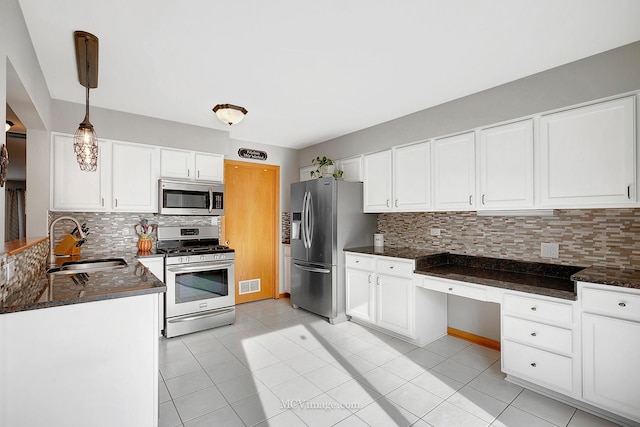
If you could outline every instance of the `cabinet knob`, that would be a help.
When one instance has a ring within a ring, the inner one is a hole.
[[[536,332],[532,332],[531,335],[532,337],[536,337],[537,335],[537,333]]]
[[[453,288],[451,287],[447,289],[450,291],[453,291]]]
[[[531,363],[532,368],[533,367],[536,367],[537,366],[535,362]]]
[[[626,307],[626,303],[624,302],[620,302],[618,305],[621,307]]]
[[[391,269],[392,269],[395,267],[393,266],[388,267]]]
[[[356,264],[360,262],[361,261],[357,260],[355,262]]]
[[[531,311],[536,311],[537,309],[535,306],[533,307],[531,307]]]

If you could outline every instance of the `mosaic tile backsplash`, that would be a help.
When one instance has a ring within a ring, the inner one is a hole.
[[[473,212],[386,213],[378,215],[378,232],[384,234],[385,246],[447,251],[452,253],[580,266],[603,266],[627,269],[640,269],[640,209],[575,209],[571,210],[557,210],[554,217],[514,217],[494,216],[482,217]],[[539,253],[542,242],[547,243],[554,242],[559,244],[559,259],[542,258]],[[434,228],[440,229],[441,236],[431,236],[429,231]]]
[[[44,289],[42,282],[36,279],[43,274],[49,251],[48,238],[38,244],[16,254],[11,256],[4,255],[0,261],[3,272],[0,282],[0,302],[4,305],[23,304],[29,302],[35,301]],[[9,262],[15,262],[15,275],[8,281],[5,275],[4,270],[5,264]]]

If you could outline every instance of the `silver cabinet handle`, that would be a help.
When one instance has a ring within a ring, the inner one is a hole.
[[[628,185],[627,190],[628,195],[628,199],[631,199],[630,190],[631,185]]]
[[[396,199],[395,202],[395,206],[397,209],[398,205],[398,199]]]
[[[381,284],[380,281],[380,277],[377,277],[376,280],[377,285],[379,286]]]
[[[187,172],[187,177],[191,176],[190,175],[190,170],[188,167]]]
[[[618,305],[621,307],[626,307],[626,303],[622,302],[621,301]]]
[[[482,205],[485,205],[485,196],[483,193],[482,198],[482,202],[481,200]]]
[[[472,195],[469,195],[469,205],[472,205]]]
[[[372,276],[370,273],[368,276],[368,283],[371,284],[372,282]]]
[[[118,200],[119,199],[115,198],[115,206],[117,209],[118,205]]]
[[[103,208],[104,206],[104,198],[101,198],[101,204]]]
[[[390,207],[390,203],[388,202],[390,202],[388,198],[386,201],[386,206],[389,207]]]
[[[197,178],[201,177],[200,176],[200,172],[201,171],[197,170]]]

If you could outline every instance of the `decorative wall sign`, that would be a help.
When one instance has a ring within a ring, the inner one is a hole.
[[[265,151],[243,148],[239,148],[238,153],[239,157],[257,160],[260,160],[265,161],[267,158],[267,154]]]

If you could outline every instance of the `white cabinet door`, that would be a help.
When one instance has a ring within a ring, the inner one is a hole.
[[[157,212],[158,208],[157,201],[157,183],[158,179],[157,166],[157,149],[152,146],[112,142],[112,187],[113,191],[112,202],[112,210],[130,212]]]
[[[342,179],[346,181],[362,182],[362,156],[358,156],[351,158],[338,160],[337,163],[338,168],[343,171]]]
[[[373,271],[362,270],[347,268],[346,271],[346,315],[371,323],[375,323],[375,289],[373,282],[375,275]]]
[[[433,141],[433,171],[435,208],[439,210],[472,210],[475,206],[475,137],[473,132],[437,140]]]
[[[372,154],[368,154],[363,157],[364,183],[364,212],[380,212],[391,211],[392,203],[392,150],[385,151]]]
[[[51,209],[59,211],[105,211],[109,202],[109,184],[110,176],[109,163],[109,144],[99,140],[98,159],[98,167],[96,172],[81,171],[77,162],[73,146],[73,136],[69,135],[53,134],[52,149]]]
[[[625,320],[585,313],[582,316],[583,338],[583,369],[584,399],[598,406],[636,421],[640,421],[640,338],[640,322]]]
[[[178,150],[162,148],[160,151],[160,161],[161,177],[167,178],[193,179],[194,175],[192,156],[193,157],[192,151]]]
[[[527,120],[520,122],[481,130],[479,144],[479,208],[499,208],[532,207],[534,203],[533,156],[533,120]]]
[[[540,119],[540,189],[541,205],[547,207],[598,207],[634,205],[636,200],[635,159],[635,97],[630,97],[544,116]]]
[[[206,181],[223,182],[224,178],[224,156],[215,154],[195,153],[195,180]]]
[[[310,180],[315,178],[311,177],[311,172],[316,170],[317,168],[311,165],[312,166],[309,166],[303,167],[299,169],[300,175],[300,182]]]
[[[395,149],[393,155],[394,162],[393,163],[393,209],[397,211],[416,211],[425,210],[430,207],[430,146],[428,142],[400,147]]]
[[[406,336],[412,336],[413,332],[412,327],[413,309],[413,296],[412,279],[384,275],[380,274],[376,279],[377,297],[377,324],[381,327]]]

